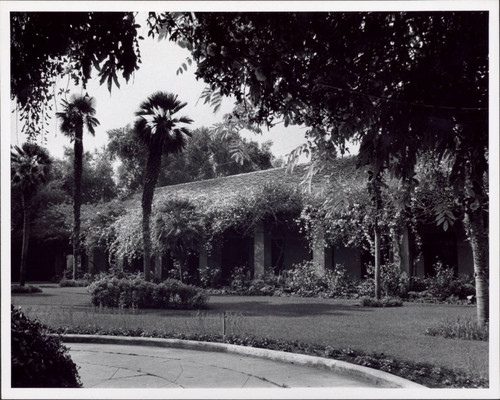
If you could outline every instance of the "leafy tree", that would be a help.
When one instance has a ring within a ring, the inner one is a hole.
[[[416,12],[363,13],[357,12],[317,13],[151,13],[148,21],[152,34],[167,37],[190,50],[197,67],[196,75],[207,83],[214,95],[234,95],[240,104],[250,104],[243,116],[251,122],[271,126],[280,117],[285,124],[307,125],[309,144],[292,154],[292,158],[304,150],[316,152],[318,160],[329,157],[336,148],[343,152],[348,140],[360,141],[359,165],[368,166],[372,184],[379,182],[380,174],[385,168],[402,180],[410,192],[416,183],[414,179],[414,166],[420,153],[431,150],[439,157],[446,157],[451,166],[450,180],[459,194],[474,256],[477,296],[478,322],[483,323],[488,319],[488,289],[487,284],[488,258],[487,227],[485,223],[488,197],[484,183],[487,172],[488,117],[488,14],[484,12]]]
[[[80,242],[80,213],[82,198],[81,190],[82,178],[83,148],[83,130],[85,125],[90,134],[94,135],[95,129],[99,122],[94,116],[95,114],[94,101],[92,97],[72,95],[69,102],[63,99],[63,111],[56,114],[61,121],[61,131],[71,139],[74,143],[74,182],[73,205],[74,214],[73,237],[73,280],[76,276],[76,271],[81,268]]]
[[[150,226],[150,218],[155,187],[157,182],[160,171],[162,155],[167,154],[177,153],[183,150],[187,140],[191,135],[189,130],[184,126],[177,126],[181,124],[190,124],[192,120],[184,116],[177,118],[172,117],[187,104],[179,101],[177,95],[164,92],[156,92],[140,105],[134,127],[140,141],[144,143],[147,148],[148,154],[145,171],[142,201],[143,262],[145,279],[150,280],[151,235]]]
[[[221,134],[207,128],[200,128],[192,131],[192,137],[187,144],[182,154],[173,154],[163,159],[158,179],[157,186],[163,186],[219,177],[271,168],[274,159],[270,149],[271,143],[267,142],[259,146],[257,142],[243,140],[239,134],[233,136],[231,142]],[[109,141],[107,148],[112,157],[117,157],[121,162],[118,171],[118,185],[123,193],[135,192],[142,184],[146,154],[145,148],[138,143],[131,127],[125,127],[108,131]],[[232,156],[230,145],[236,142],[244,153],[243,163],[239,163]]]
[[[111,158],[107,149],[94,150],[94,153],[84,152],[82,159],[82,204],[90,203],[94,204],[102,201],[106,202],[114,199],[117,195],[117,189],[113,178],[114,174]],[[56,161],[60,187],[71,196],[74,186],[74,175],[71,171],[74,164],[74,150],[66,147],[64,155],[65,159]]]
[[[101,84],[106,82],[110,92],[113,83],[119,88],[118,71],[128,81],[133,72],[139,68],[140,58],[137,30],[140,26],[135,23],[135,13],[129,12],[11,12],[11,98],[16,100],[24,124],[23,129],[31,138],[36,136],[48,117],[47,108],[51,109],[55,94],[53,88],[58,77],[66,75],[77,85],[81,83],[84,88],[92,73],[92,66],[98,71]]]
[[[25,286],[27,268],[26,267],[30,230],[30,217],[32,210],[32,201],[34,196],[41,186],[47,182],[51,164],[51,160],[49,155],[46,150],[34,143],[26,142],[20,147],[15,146],[11,154],[11,180],[12,186],[20,188],[23,214],[23,236],[20,273],[20,286]]]

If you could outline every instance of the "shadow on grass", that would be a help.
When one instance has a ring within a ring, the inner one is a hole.
[[[322,315],[339,315],[354,312],[365,312],[369,310],[360,308],[355,305],[337,304],[331,304],[316,302],[312,299],[310,303],[299,302],[295,303],[275,304],[263,301],[247,302],[217,303],[208,304],[208,309],[215,312],[234,311],[240,312],[246,315],[257,316],[271,315],[276,316],[288,316],[292,317]]]
[[[295,303],[275,304],[264,301],[243,301],[239,302],[224,302],[210,303],[200,311],[207,314],[220,314],[224,312],[233,312],[240,313],[245,316],[272,316],[293,317],[314,316],[321,315],[330,316],[341,315],[349,313],[360,313],[373,312],[373,310],[362,308],[356,305],[315,303],[314,302],[308,303]],[[156,314],[160,316],[192,316],[193,310],[142,309],[140,312],[150,314]]]

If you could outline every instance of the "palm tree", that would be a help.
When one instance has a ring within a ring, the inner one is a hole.
[[[50,169],[51,161],[49,154],[46,150],[34,143],[27,142],[23,144],[21,148],[15,146],[11,153],[11,180],[12,186],[20,188],[22,202],[23,216],[23,232],[20,273],[20,286],[25,286],[27,268],[26,267],[30,228],[30,219],[32,200],[40,186],[47,182]]]
[[[62,101],[63,111],[55,114],[61,120],[61,124],[60,128],[63,134],[69,136],[74,143],[74,187],[73,206],[74,210],[73,241],[73,279],[76,279],[76,272],[81,266],[80,243],[80,226],[81,190],[83,152],[83,130],[85,125],[90,134],[95,135],[95,127],[100,123],[95,117],[94,98],[87,96],[72,95],[69,102],[65,100]]]
[[[188,257],[190,252],[198,250],[203,238],[203,226],[196,211],[196,207],[187,200],[179,199],[173,199],[166,202],[158,208],[159,213],[155,221],[154,236],[163,252],[169,251],[178,262],[180,280],[183,281],[185,272],[188,266]]]
[[[177,95],[164,92],[156,92],[140,105],[140,110],[135,113],[138,117],[135,123],[135,131],[138,137],[146,145],[148,153],[144,178],[142,201],[143,218],[142,223],[143,245],[143,266],[145,279],[150,280],[151,237],[150,220],[154,191],[160,171],[162,155],[176,153],[182,151],[191,133],[186,127],[178,127],[177,124],[188,124],[193,121],[186,117],[174,118],[172,116],[188,104],[179,101]]]

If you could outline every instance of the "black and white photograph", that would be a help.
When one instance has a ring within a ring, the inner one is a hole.
[[[108,398],[468,398],[500,398],[499,283],[499,4],[495,1],[422,1],[153,1],[149,2],[81,1],[4,1],[0,2],[1,96],[1,398],[11,399]]]

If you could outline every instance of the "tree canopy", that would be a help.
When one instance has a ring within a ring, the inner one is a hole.
[[[75,84],[82,84],[83,88],[91,77],[93,68],[97,69],[101,84],[106,83],[110,92],[113,84],[119,87],[118,74],[128,81],[134,71],[139,68],[140,58],[137,30],[139,26],[135,21],[135,13],[129,12],[11,12],[11,98],[15,99],[20,110],[20,116],[24,123],[23,130],[30,138],[37,137],[47,118],[46,107],[50,108],[55,95],[55,83],[57,78],[66,75],[73,80]]]
[[[260,145],[256,142],[243,140],[239,134],[234,138],[246,156],[241,164],[231,157],[230,140],[221,134],[212,134],[208,128],[200,128],[194,130],[191,137],[182,154],[173,154],[163,159],[157,186],[164,186],[243,173],[271,168],[274,159],[270,149],[271,142]],[[107,148],[112,156],[118,158],[122,164],[118,167],[118,189],[125,194],[137,191],[142,183],[146,156],[145,148],[137,142],[132,127],[128,126],[123,128],[108,131],[109,141]]]
[[[456,123],[475,122],[474,140],[484,146],[487,135],[488,36],[488,15],[484,12],[407,12],[373,13],[359,12],[299,13],[175,13],[151,14],[149,20],[152,33],[165,36],[190,50],[197,65],[196,76],[206,81],[213,91],[219,90],[222,95],[234,94],[239,103],[249,101],[254,108],[252,117],[255,122],[272,125],[281,117],[285,124],[309,125],[308,138],[318,151],[336,146],[343,150],[347,139],[360,140],[363,162],[367,162],[375,147],[379,148],[377,164],[391,167],[399,176],[411,175],[417,151],[424,143],[440,146],[442,152],[456,134],[442,135],[443,131],[451,132]]]

